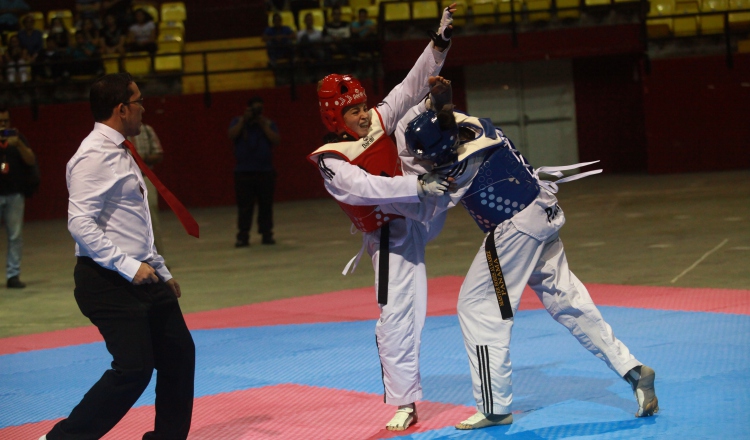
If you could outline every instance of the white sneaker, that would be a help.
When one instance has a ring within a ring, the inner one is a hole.
[[[398,408],[396,413],[386,426],[386,429],[390,431],[402,431],[407,429],[412,424],[416,424],[418,420],[418,417],[415,405],[403,405]]]
[[[476,414],[454,426],[460,430],[468,430],[484,428],[492,426],[512,424],[513,420],[512,414],[503,414],[499,415],[491,414],[485,414],[481,412],[477,412]]]
[[[629,371],[626,377],[632,388],[639,407],[635,415],[637,417],[649,417],[659,412],[658,399],[655,394],[654,384],[655,378],[655,373],[653,369],[647,366],[643,365]]]

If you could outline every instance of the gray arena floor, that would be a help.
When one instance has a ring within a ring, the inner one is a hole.
[[[750,289],[750,170],[729,172],[653,176],[643,175],[601,175],[562,185],[558,197],[568,220],[561,233],[571,268],[584,283]],[[188,237],[170,211],[162,211],[166,260],[183,289],[182,307],[186,313],[371,285],[375,276],[365,256],[355,275],[341,276],[344,265],[360,248],[361,236],[349,234],[349,221],[331,199],[277,203],[275,217],[277,246],[262,246],[256,233],[249,248],[234,249],[235,212],[233,207],[191,209],[201,226],[201,239]],[[35,222],[25,225],[22,279],[29,285],[25,290],[0,290],[0,338],[87,325],[89,321],[79,313],[73,297],[74,246],[63,219],[53,221]],[[464,275],[484,236],[461,207],[452,211],[441,236],[427,247],[428,276]],[[7,244],[3,235],[0,254],[4,255]]]

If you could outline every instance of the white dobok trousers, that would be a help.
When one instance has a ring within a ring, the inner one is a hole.
[[[569,269],[562,243],[556,230],[542,240],[520,231],[509,219],[496,227],[494,237],[501,268],[505,280],[514,316],[518,308],[524,287],[527,283],[535,292],[548,312],[556,321],[565,326],[584,348],[602,360],[621,377],[634,367],[641,365],[630,353],[627,347],[615,337],[611,328],[604,320],[585,287]],[[483,243],[470,268],[460,291],[458,303],[458,315],[470,363],[473,391],[479,412],[501,414],[511,413],[512,392],[510,346],[513,318],[503,321],[488,266]],[[565,219],[555,219],[559,229]],[[548,221],[540,216],[539,221]]]
[[[377,346],[382,368],[386,404],[403,405],[412,403],[422,398],[422,388],[419,368],[421,336],[425,321],[427,306],[427,279],[425,265],[425,245],[438,234],[445,220],[445,215],[441,215],[427,225],[411,220],[397,219],[390,222],[389,276],[387,305],[380,305],[380,316],[375,329]],[[375,287],[377,295],[379,274],[379,231],[366,235],[366,246],[375,270]]]

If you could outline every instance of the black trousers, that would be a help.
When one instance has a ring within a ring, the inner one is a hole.
[[[187,438],[191,422],[194,390],[195,348],[192,337],[186,325],[176,298],[165,282],[135,286],[117,273],[103,268],[89,258],[79,257],[74,273],[75,285],[75,298],[81,311],[99,330],[113,359],[111,366],[85,395],[67,418],[57,423],[47,435],[48,440],[74,439],[78,440],[99,439],[114,427],[124,416],[144,391],[156,368],[155,428],[143,436],[143,440],[183,440]]]
[[[258,233],[264,235],[273,235],[273,198],[275,187],[275,171],[266,172],[235,172],[235,188],[238,211],[238,240],[248,240],[252,222],[254,205],[257,201],[258,207]]]

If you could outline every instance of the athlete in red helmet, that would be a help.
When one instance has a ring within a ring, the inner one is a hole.
[[[366,92],[359,81],[348,75],[331,74],[319,82],[318,94],[321,116],[324,124],[330,132],[325,139],[326,144],[307,157],[319,167],[326,189],[337,201],[356,227],[363,232],[363,248],[371,255],[376,275],[377,298],[381,313],[376,326],[376,337],[382,369],[386,403],[399,407],[386,429],[400,431],[417,422],[416,401],[423,397],[419,368],[420,338],[426,315],[426,275],[424,263],[424,246],[431,237],[427,226],[401,217],[383,214],[378,205],[388,203],[419,203],[420,197],[439,196],[446,190],[448,183],[444,177],[437,174],[403,176],[396,148],[389,135],[395,131],[401,117],[427,94],[429,77],[437,75],[442,67],[450,42],[452,15],[456,8],[453,4],[444,10],[439,29],[404,80],[389,93],[384,100],[372,109],[368,108]],[[351,264],[361,256],[362,250],[343,271],[346,275]]]

